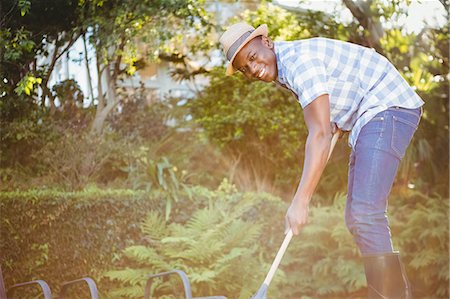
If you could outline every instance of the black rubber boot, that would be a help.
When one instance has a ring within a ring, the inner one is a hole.
[[[410,286],[398,252],[383,255],[363,257],[365,269],[365,273],[368,287],[368,298],[373,299],[412,299],[412,296]]]

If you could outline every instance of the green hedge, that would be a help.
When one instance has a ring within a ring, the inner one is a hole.
[[[105,191],[94,189],[73,193],[50,191],[6,192],[0,194],[1,228],[1,263],[6,285],[39,278],[47,281],[56,293],[61,282],[88,275],[96,279],[105,298],[141,298],[146,274],[178,268],[186,271],[191,280],[195,296],[224,295],[230,298],[249,298],[263,280],[283,238],[283,218],[287,204],[280,199],[269,194],[237,192],[234,187],[225,182],[218,190],[211,191],[201,187],[193,187],[175,203],[170,221],[165,222],[165,194],[125,190]],[[293,240],[269,291],[269,296],[283,298],[358,298],[365,295],[365,281],[362,264],[351,236],[346,229],[343,218],[345,195],[339,193],[331,206],[311,206],[311,223]],[[417,298],[448,298],[448,199],[426,196],[417,192],[408,192],[390,199],[390,215],[395,247],[400,250]],[[154,294],[167,295],[169,284],[155,284]]]
[[[165,201],[159,200],[159,194],[150,194],[139,191],[123,190],[103,191],[94,189],[80,192],[41,191],[37,190],[21,192],[0,192],[1,234],[1,265],[5,281],[7,287],[15,283],[37,279],[45,279],[53,289],[57,290],[62,282],[88,275],[98,279],[103,271],[111,268],[113,262],[124,248],[133,244],[140,239],[139,223],[150,210],[163,210]],[[103,289],[110,286],[100,285]]]

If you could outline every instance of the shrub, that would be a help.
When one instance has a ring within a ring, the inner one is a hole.
[[[121,287],[110,293],[108,297],[142,297],[147,275],[174,269],[180,269],[186,272],[191,281],[194,295],[209,294],[226,295],[230,298],[249,298],[258,287],[261,280],[261,274],[267,265],[268,249],[281,240],[274,231],[283,231],[280,226],[284,204],[278,199],[268,194],[237,193],[235,189],[225,181],[215,193],[202,188],[193,188],[195,206],[198,209],[179,212],[188,217],[187,222],[180,217],[179,222],[165,223],[162,217],[156,213],[150,213],[141,225],[144,242],[138,245],[131,246],[124,250],[124,258],[121,269],[107,272],[105,276],[120,282]],[[152,296],[168,296],[172,281],[163,282],[155,283]],[[261,213],[265,215],[271,212],[279,217],[265,218]]]
[[[122,298],[142,296],[144,280],[147,275],[176,268],[186,271],[192,283],[194,295],[224,295],[230,298],[249,298],[261,284],[283,239],[283,221],[286,205],[282,200],[269,194],[237,192],[234,186],[224,182],[218,190],[213,191],[200,187],[189,187],[190,196],[180,191],[179,201],[173,205],[170,222],[164,220],[166,193],[125,190],[105,191],[93,188],[79,192],[39,191],[6,192],[0,193],[1,226],[0,235],[1,264],[7,285],[39,278],[47,280],[53,289],[64,281],[88,275],[97,280],[101,291],[115,290],[106,297],[118,296]],[[359,252],[345,226],[343,216],[345,196],[339,193],[330,205],[321,205],[314,197],[311,209],[311,223],[293,240],[269,289],[269,296],[281,298],[354,298],[365,297],[365,279]],[[390,217],[395,247],[401,252],[416,298],[448,298],[448,200],[435,196],[431,197],[412,190],[390,199]],[[168,297],[171,282],[159,282],[154,285],[154,294]]]
[[[448,298],[449,294],[449,213],[449,201],[437,195],[430,197],[415,191],[411,191],[403,198],[398,198],[399,202],[396,206],[396,216],[391,221],[394,236],[399,236],[395,239],[402,250],[403,261],[407,264],[408,273],[413,282],[413,290],[417,298]]]
[[[49,282],[53,292],[62,282],[88,275],[97,279],[103,271],[109,269],[113,261],[118,258],[122,249],[135,243],[140,238],[138,224],[148,212],[154,209],[164,211],[160,195],[141,191],[123,190],[115,190],[105,191],[93,188],[78,192],[63,192],[52,190],[35,190],[0,193],[0,209],[1,213],[0,228],[0,236],[1,265],[6,286],[35,279],[43,279]],[[100,282],[99,289],[104,290],[111,286]]]
[[[286,206],[280,199],[263,194],[234,192],[224,193],[219,190],[215,192],[194,193],[195,204],[184,204],[195,208],[180,212],[188,218],[185,222],[181,216],[179,222],[163,225],[162,215],[151,214],[141,223],[142,241],[138,244],[127,248],[117,270],[107,272],[105,276],[121,283],[119,287],[108,295],[135,299],[142,296],[146,275],[170,270],[174,268],[184,270],[191,279],[194,295],[224,295],[230,298],[249,298],[259,287],[283,239],[281,224]],[[366,296],[364,269],[359,252],[344,223],[345,194],[337,194],[332,205],[311,207],[311,223],[304,228],[300,236],[294,238],[270,287],[268,296],[283,298],[362,298]],[[445,222],[446,209],[440,209],[441,200],[415,194],[406,194],[404,198],[391,198],[391,218],[394,241],[401,252],[415,293],[422,298],[445,298],[448,293],[448,225],[435,226],[440,222]],[[171,280],[155,282],[152,290],[155,296],[167,296],[174,286]],[[433,216],[425,222],[421,214],[426,211]],[[434,243],[425,250],[419,249],[430,242]],[[417,212],[404,214],[404,209]],[[419,239],[414,235],[421,231]]]
[[[208,76],[211,84],[200,92],[197,98],[189,103],[189,109],[195,123],[203,129],[203,133],[212,144],[219,146],[230,161],[235,161],[237,168],[236,177],[233,181],[243,190],[258,190],[271,191],[278,187],[279,189],[290,188],[298,174],[292,165],[297,165],[301,159],[299,154],[304,146],[305,137],[307,132],[299,105],[295,103],[295,98],[288,92],[267,84],[259,83],[250,84],[242,75],[227,77],[223,74],[223,69],[214,69]]]

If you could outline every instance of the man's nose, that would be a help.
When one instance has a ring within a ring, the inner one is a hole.
[[[253,61],[248,64],[249,75],[250,73],[251,77],[255,77],[257,76],[256,71],[257,73],[257,68],[256,63],[253,62]]]

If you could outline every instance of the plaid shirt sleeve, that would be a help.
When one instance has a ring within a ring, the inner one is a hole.
[[[319,58],[302,57],[298,57],[294,62],[288,62],[286,80],[291,88],[296,94],[303,109],[318,97],[324,94],[329,94],[325,64]]]

